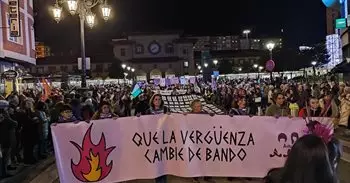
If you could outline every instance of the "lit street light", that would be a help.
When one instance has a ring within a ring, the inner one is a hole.
[[[200,73],[203,73],[203,70],[200,70]]]
[[[129,67],[128,65],[127,70],[130,71],[131,69],[130,65]]]
[[[237,69],[241,72],[242,70],[242,68]]]
[[[242,31],[244,32],[243,33],[246,37],[248,48],[249,50],[250,48],[249,39],[249,35],[251,32],[251,30],[247,29]]]
[[[135,69],[133,68],[131,68],[131,72],[135,72]]]
[[[86,87],[86,65],[85,44],[85,31],[84,22],[86,21],[87,25],[92,28],[95,24],[95,15],[96,14],[92,13],[91,9],[100,4],[101,5],[101,9],[102,15],[104,20],[108,20],[110,16],[111,11],[111,7],[107,4],[107,0],[56,0],[56,2],[52,10],[54,20],[58,23],[61,20],[62,16],[62,6],[59,6],[67,2],[67,6],[70,13],[72,15],[78,14],[80,18],[80,34],[81,48],[82,70],[82,78],[81,87]]]
[[[199,69],[197,70],[201,70],[201,66],[196,67]]]
[[[316,68],[317,62],[316,61],[312,61],[311,63],[313,68],[313,74],[315,78],[316,75]]]
[[[204,63],[204,67],[207,68],[208,67],[208,63]]]
[[[259,66],[259,70],[261,73],[261,69],[262,71],[264,67],[263,66]]]
[[[270,60],[273,60],[273,50],[275,46],[275,43],[271,42],[270,42],[266,44],[266,48],[269,50],[270,54]],[[270,73],[270,79],[272,82],[273,77],[272,74],[272,70]]]
[[[253,66],[255,69],[258,68],[258,64],[254,64]]]
[[[270,52],[270,59],[272,60],[273,59],[272,54],[272,52],[275,46],[275,43],[271,42],[269,42],[269,44],[268,42],[266,46],[267,48]]]
[[[215,60],[214,58],[213,63],[215,66],[218,64],[218,60],[216,59]]]
[[[126,64],[123,64],[121,65],[124,70],[126,68]]]

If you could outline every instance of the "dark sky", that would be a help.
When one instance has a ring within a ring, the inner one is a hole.
[[[92,29],[87,28],[86,38],[89,48],[98,50],[95,45],[104,43],[118,37],[124,32],[142,32],[174,30],[183,30],[185,34],[203,35],[231,34],[235,35],[240,34],[243,29],[248,28],[252,29],[252,37],[265,36],[281,36],[280,29],[284,30],[283,36],[285,43],[289,46],[297,46],[301,44],[310,44],[322,41],[325,37],[326,26],[325,17],[325,8],[320,0],[210,0],[206,1],[190,0],[109,0],[109,3],[113,5],[113,16],[106,24],[102,19],[100,11],[97,7],[93,10],[97,15],[98,25]],[[53,20],[48,7],[54,5],[54,0],[36,0],[36,8],[37,12],[36,21],[36,36],[38,41],[42,41],[51,46],[54,51],[64,51],[68,49],[79,50],[79,24],[77,16],[71,17],[66,9],[63,10],[65,18],[58,24]]]

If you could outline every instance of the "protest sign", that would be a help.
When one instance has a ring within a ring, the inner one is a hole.
[[[237,116],[233,117],[222,115],[211,116],[198,114],[172,114],[170,115],[156,115],[99,120],[88,123],[83,122],[76,124],[71,123],[59,124],[51,126],[55,150],[56,161],[61,183],[88,182],[99,182],[103,183],[116,182],[138,179],[151,179],[165,174],[169,174],[182,177],[212,176],[217,177],[264,177],[271,168],[282,167],[291,147],[296,140],[303,135],[302,131],[306,128],[304,119],[298,118],[286,118]]]
[[[198,95],[163,95],[162,93],[162,100],[164,101],[164,105],[169,108],[171,112],[178,113],[190,112],[191,111],[191,107],[190,105],[193,100],[199,100],[201,103],[203,112],[209,113],[220,114],[224,114],[224,112],[213,104],[208,104],[202,96]],[[181,90],[177,92],[181,94]],[[186,94],[186,90],[182,90],[185,92]]]

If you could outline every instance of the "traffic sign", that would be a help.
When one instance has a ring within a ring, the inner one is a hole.
[[[343,29],[347,27],[347,22],[346,18],[339,18],[341,19],[336,19],[336,23],[335,24],[337,25],[335,25],[337,29]]]

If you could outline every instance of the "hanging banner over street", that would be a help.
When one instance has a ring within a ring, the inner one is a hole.
[[[12,37],[20,37],[21,35],[20,17],[20,13],[19,0],[8,0],[9,5],[8,9],[9,7],[8,13],[9,11],[9,17],[10,35]]]
[[[59,124],[51,126],[59,175],[61,183],[86,182],[97,182],[104,183],[125,181],[137,179],[152,179],[167,174],[183,177],[216,176],[221,177],[264,177],[271,168],[282,167],[290,149],[297,139],[302,135],[305,128],[305,121],[300,118],[291,119],[287,118],[237,116],[233,117],[221,115],[211,117],[203,114],[172,114],[170,115],[154,115],[101,120],[90,123],[82,122],[77,124],[71,123]]]

